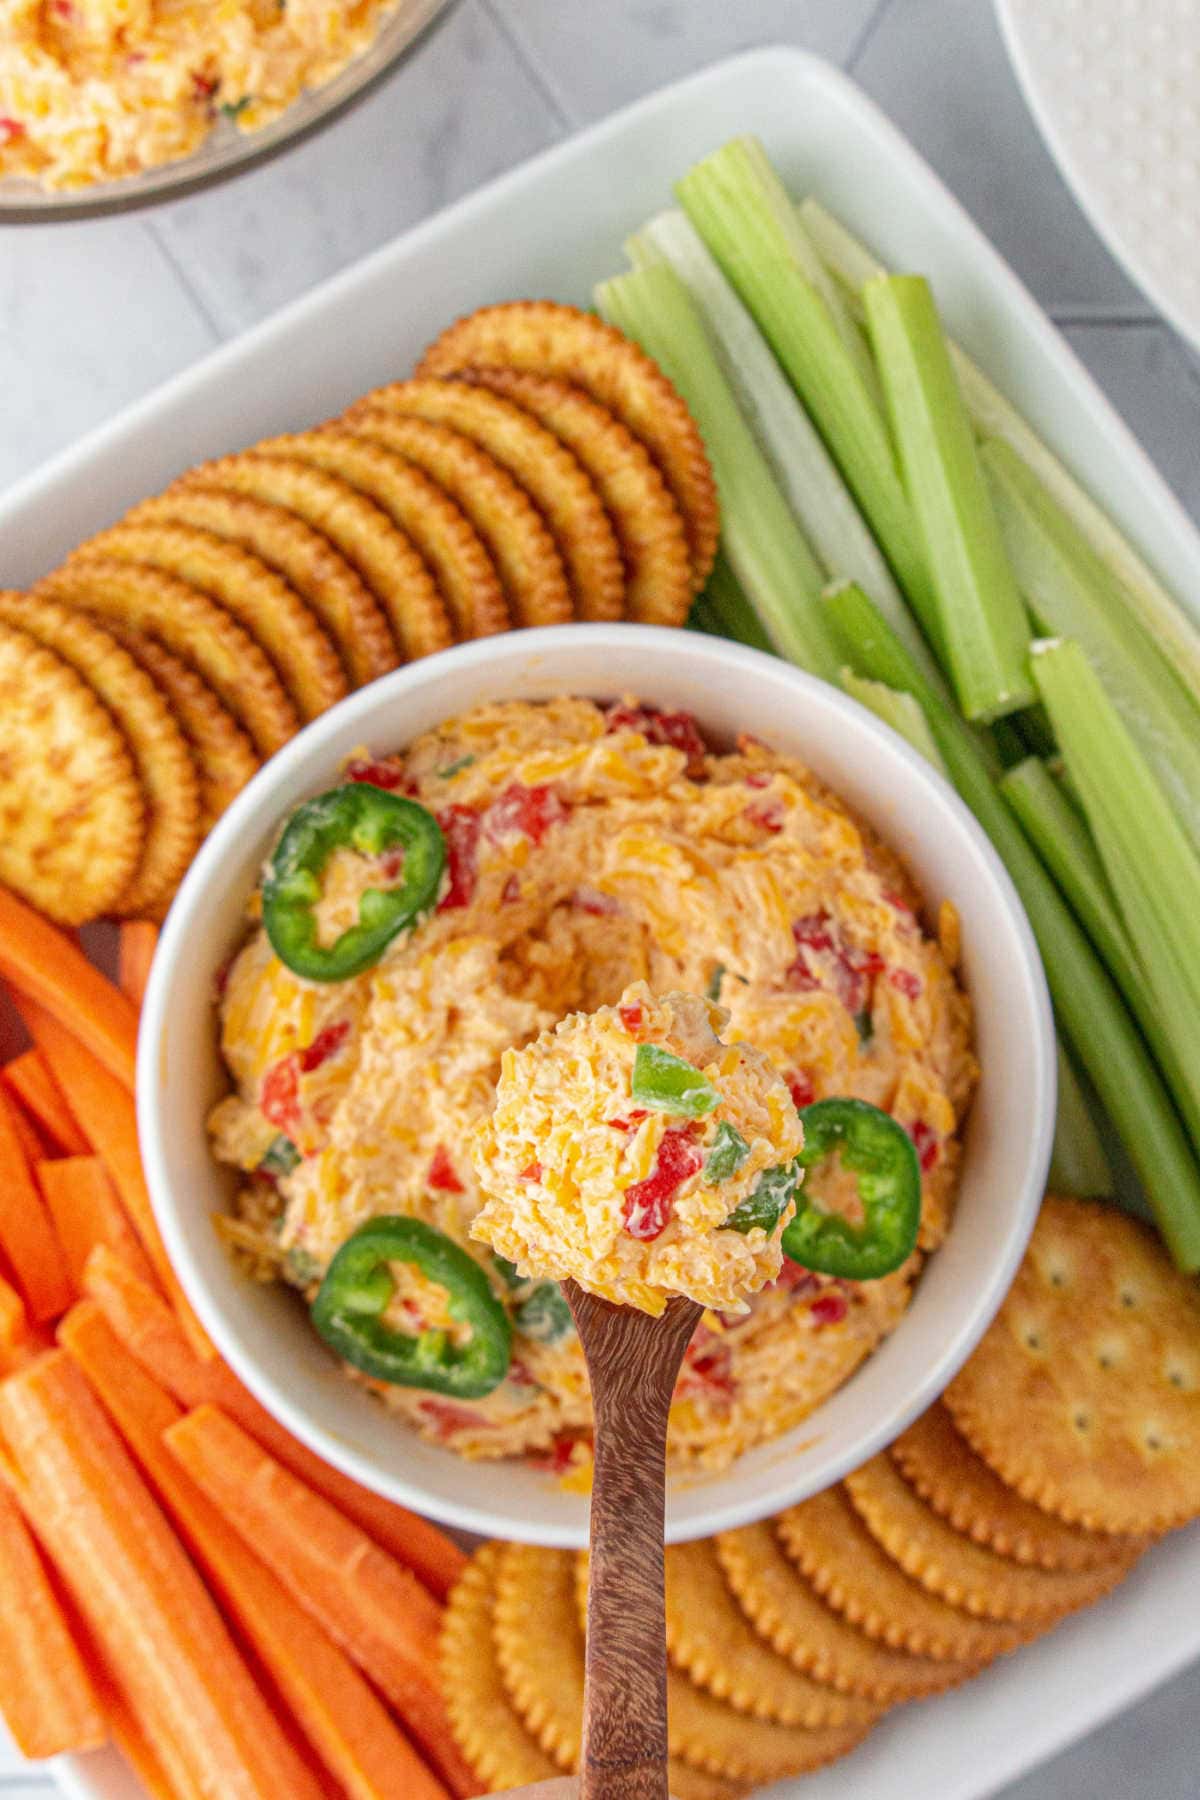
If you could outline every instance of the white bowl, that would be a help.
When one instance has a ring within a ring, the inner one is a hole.
[[[948,785],[896,735],[843,694],[771,657],[697,634],[626,625],[571,626],[509,634],[443,652],[381,679],[322,716],[275,756],[232,806],[200,851],[166,922],[147,993],[138,1056],[138,1117],[147,1175],[160,1227],[184,1288],[216,1345],[263,1404],[316,1452],[370,1488],[451,1525],[505,1538],[568,1546],[586,1543],[588,1500],[561,1492],[551,1477],[518,1462],[472,1463],[423,1441],[345,1378],[291,1294],[239,1275],[211,1224],[230,1187],[210,1155],[204,1117],[227,1085],[216,1047],[212,976],[243,933],[243,905],[280,820],[297,802],[331,783],[343,758],[358,745],[386,751],[484,701],[572,694],[609,698],[627,692],[672,709],[688,709],[718,745],[746,729],[799,758],[875,826],[906,860],[933,914],[944,897],[958,906],[982,1078],[970,1118],[956,1218],[947,1242],[927,1266],[900,1326],[848,1383],[795,1431],[747,1454],[725,1473],[676,1477],[668,1495],[667,1539],[684,1540],[759,1519],[824,1488],[882,1448],[939,1394],[975,1346],[1009,1286],[1035,1218],[1048,1166],[1055,1102],[1054,1028],[1038,952],[1016,893],[984,833]]]

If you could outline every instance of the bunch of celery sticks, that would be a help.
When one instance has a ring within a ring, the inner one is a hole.
[[[632,268],[596,288],[596,308],[658,361],[686,399],[704,435],[722,506],[722,556],[691,623],[778,654],[849,692],[906,737],[948,777],[987,831],[1020,893],[1042,953],[1059,1027],[1059,1114],[1053,1180],[1067,1192],[1112,1197],[1112,1168],[1078,1075],[1082,1071],[1133,1169],[1171,1256],[1186,1271],[1200,1270],[1200,633],[1116,529],[968,356],[945,335],[926,279],[890,273],[814,199],[793,200],[756,139],[735,139],[691,169],[675,186],[679,208],[654,218],[625,245]]]

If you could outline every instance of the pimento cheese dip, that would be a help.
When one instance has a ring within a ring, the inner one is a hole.
[[[219,982],[220,1040],[232,1087],[210,1118],[215,1154],[242,1173],[241,1192],[222,1232],[260,1279],[289,1283],[311,1302],[334,1255],[369,1220],[398,1213],[430,1224],[476,1260],[513,1323],[509,1373],[488,1395],[466,1402],[371,1380],[381,1400],[420,1433],[470,1457],[531,1456],[560,1471],[586,1459],[592,1413],[582,1349],[552,1283],[527,1279],[472,1234],[487,1199],[468,1147],[495,1112],[505,1053],[528,1046],[569,1014],[618,1005],[629,986],[707,996],[725,1010],[727,1044],[753,1044],[771,1060],[798,1107],[826,1097],[857,1097],[889,1112],[913,1138],[922,1168],[919,1249],[890,1276],[856,1283],[815,1274],[788,1261],[748,1302],[709,1308],[688,1351],[671,1414],[669,1452],[675,1462],[722,1468],[749,1447],[788,1431],[839,1387],[901,1319],[924,1257],[939,1246],[951,1222],[963,1124],[976,1080],[969,1003],[956,977],[957,920],[945,905],[932,933],[922,922],[920,900],[897,857],[799,762],[746,737],[727,752],[708,747],[688,715],[564,698],[482,706],[423,735],[401,754],[357,758],[341,775],[410,796],[437,817],[447,862],[434,908],[363,973],[329,984],[303,979],[282,964],[260,924],[261,893],[248,896],[248,935]],[[446,1297],[398,1268],[393,1313],[416,1331],[434,1328]],[[317,920],[326,935],[343,920],[348,894],[380,878],[340,856]],[[643,1157],[651,1180],[666,1130],[641,1122],[641,1136],[611,1124],[612,1155]]]
[[[748,1298],[780,1273],[782,1231],[794,1214],[797,1172],[789,1167],[803,1146],[803,1131],[788,1087],[761,1052],[744,1044],[723,1045],[716,1033],[730,1015],[696,995],[670,994],[657,1001],[643,981],[626,990],[617,1006],[569,1016],[523,1049],[504,1051],[494,1111],[475,1136],[475,1174],[489,1197],[471,1233],[512,1262],[524,1277],[568,1279],[605,1299],[658,1315],[677,1294],[738,1317],[748,1311]],[[756,1221],[755,1195],[770,1225]]]

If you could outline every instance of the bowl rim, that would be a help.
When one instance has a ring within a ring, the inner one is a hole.
[[[1049,1164],[1056,1109],[1055,1031],[1050,999],[1035,937],[1011,878],[978,821],[948,782],[907,742],[840,689],[774,656],[705,634],[623,622],[547,626],[458,645],[397,669],[347,697],[308,725],[269,760],[231,804],[200,849],[164,922],[143,1005],[137,1053],[137,1116],[142,1155],[153,1208],[170,1261],[190,1303],[216,1348],[260,1403],[310,1450],[370,1491],[464,1531],[573,1548],[586,1540],[576,1526],[525,1521],[480,1501],[463,1502],[431,1493],[421,1482],[384,1469],[315,1420],[302,1400],[245,1347],[191,1257],[182,1215],[167,1174],[160,1060],[175,971],[188,952],[193,922],[214,891],[222,892],[222,867],[246,835],[259,837],[286,805],[275,797],[308,762],[319,763],[328,743],[361,716],[400,701],[451,667],[481,671],[499,657],[533,660],[580,648],[590,636],[595,653],[669,640],[675,652],[718,674],[734,669],[750,680],[767,674],[792,686],[799,702],[816,698],[872,743],[872,754],[903,764],[951,816],[983,864],[1011,923],[1022,960],[1011,981],[1024,981],[1036,1033],[1027,1047],[1037,1100],[1003,1251],[982,1271],[970,1318],[913,1383],[904,1403],[880,1416],[835,1463],[826,1486],[878,1453],[935,1400],[966,1360],[993,1319],[1016,1273],[1040,1206]],[[723,1477],[702,1517],[667,1526],[668,1542],[699,1537],[753,1522],[817,1490],[800,1477],[790,1498],[774,1495],[768,1503],[736,1498],[736,1461]],[[819,1416],[820,1410],[766,1447],[785,1445]]]

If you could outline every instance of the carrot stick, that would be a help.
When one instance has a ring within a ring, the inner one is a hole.
[[[142,1005],[151,965],[159,937],[159,927],[151,921],[126,920],[119,929],[118,968],[118,986],[139,1012]]]
[[[27,1165],[31,1167],[49,1155],[49,1148],[27,1114],[19,1104],[12,1102],[9,1111],[10,1121]]]
[[[213,1601],[76,1366],[63,1351],[54,1351],[0,1385],[0,1429],[17,1468],[26,1506],[95,1644],[146,1732],[171,1782],[183,1791],[222,1800],[319,1800],[320,1790],[296,1757],[230,1638]]]
[[[163,1443],[163,1433],[183,1416],[181,1409],[120,1342],[94,1302],[78,1304],[59,1325],[59,1339],[86,1376],[229,1615],[250,1645],[324,1764],[354,1800],[448,1800],[447,1793],[404,1738],[362,1675],[257,1557],[187,1475]]]
[[[66,1265],[44,1204],[38,1192],[14,1120],[15,1110],[7,1094],[0,1090],[0,1243],[33,1319],[40,1322],[57,1316],[70,1304],[71,1288]]]
[[[34,1174],[62,1248],[74,1294],[82,1296],[85,1266],[93,1249],[103,1244],[149,1286],[153,1283],[153,1273],[118,1199],[101,1159],[94,1156],[74,1156],[35,1164]]]
[[[62,1156],[85,1155],[88,1146],[59,1089],[41,1052],[33,1047],[7,1063],[0,1072],[15,1095],[45,1137],[53,1153]]]
[[[33,1540],[14,1502],[0,1489],[0,1676],[0,1711],[21,1753],[31,1759],[96,1748],[107,1740],[108,1733],[101,1705]]]
[[[6,1355],[14,1350],[28,1338],[29,1322],[21,1297],[12,1285],[4,1276],[0,1275],[0,1368],[4,1365]]]
[[[38,1003],[83,1043],[127,1090],[133,1091],[138,1017],[129,999],[90,962],[76,942],[6,888],[0,886],[0,973],[18,994]]]
[[[382,1547],[415,1572],[439,1599],[445,1598],[466,1561],[465,1553],[436,1526],[396,1504],[371,1493],[314,1455],[271,1416],[222,1361],[202,1363],[192,1353],[165,1303],[122,1263],[101,1249],[90,1257],[84,1277],[84,1291],[99,1304],[120,1339],[187,1409],[212,1402],[232,1417],[281,1463],[349,1517]]]
[[[179,1316],[190,1341],[204,1354],[214,1354],[172,1269],[155,1220],[140,1156],[133,1098],[75,1037],[41,1006],[18,995],[16,1006],[45,1058],[89,1144],[104,1162],[126,1213],[157,1278]]]
[[[151,1741],[125,1697],[117,1686],[101,1677],[97,1680],[112,1740],[151,1800],[186,1800],[185,1794],[171,1782]]]
[[[441,1609],[411,1572],[377,1547],[363,1532],[267,1454],[242,1428],[213,1406],[203,1406],[166,1431],[165,1439],[185,1468],[292,1593],[366,1673],[398,1712],[421,1749],[456,1795],[467,1796],[479,1787],[452,1736],[437,1676]]]

